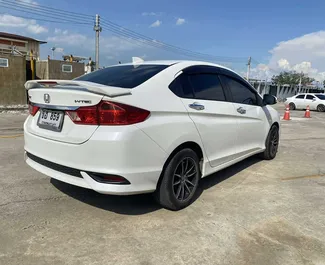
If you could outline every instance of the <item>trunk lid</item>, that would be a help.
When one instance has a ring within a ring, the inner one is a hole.
[[[28,91],[28,97],[31,104],[40,108],[34,116],[30,115],[26,122],[26,130],[30,133],[45,138],[61,142],[75,144],[81,144],[89,140],[98,127],[98,125],[87,125],[75,124],[65,112],[69,110],[74,110],[80,107],[84,107],[97,105],[103,98],[105,96],[115,97],[121,95],[130,94],[129,90],[121,88],[99,85],[89,82],[82,82],[58,80],[40,80],[36,81],[29,81],[24,85]],[[58,130],[56,131],[50,126],[45,126],[41,123],[45,113],[49,114],[54,113],[54,116],[60,114],[60,125]],[[50,85],[50,87],[45,86]]]

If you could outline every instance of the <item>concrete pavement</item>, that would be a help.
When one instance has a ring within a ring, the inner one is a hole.
[[[267,265],[280,264],[325,264],[325,113],[311,112],[312,119],[302,119],[304,111],[293,111],[293,121],[283,121],[280,147],[277,158],[272,161],[262,161],[254,157],[246,160],[229,168],[202,180],[199,197],[192,206],[178,212],[173,212],[162,209],[154,202],[150,194],[130,197],[107,196],[52,180],[28,167],[23,160],[23,138],[21,137],[24,115],[0,114],[0,264],[72,264],[139,264],[143,265],[156,264],[223,264],[246,265],[259,264]],[[277,105],[282,115],[284,111],[283,105]]]

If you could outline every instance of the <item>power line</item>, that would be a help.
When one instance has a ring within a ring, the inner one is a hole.
[[[103,29],[109,31],[114,35],[127,41],[133,44],[143,47],[143,45],[163,50],[185,56],[189,57],[202,59],[205,58],[209,58],[209,60],[221,62],[229,62],[229,59],[220,57],[216,57],[207,55],[204,56],[193,53],[186,51],[172,49],[163,45],[161,45],[158,43],[151,42],[146,40],[137,38],[133,36],[119,31],[113,28],[109,28],[103,25]]]
[[[154,39],[145,38],[140,38],[136,35],[116,28],[117,27],[110,27],[103,23],[103,29],[105,29],[119,36],[121,36],[138,42],[144,45],[149,46],[160,49],[175,53],[184,55],[189,56],[195,58],[204,58],[215,61],[224,62],[238,62],[242,63],[245,61],[240,58],[230,57],[226,57],[218,56],[196,52],[181,48],[176,46],[168,45],[162,42],[155,41]]]
[[[214,58],[218,60],[234,61],[241,62],[246,62],[246,58],[242,57],[232,57],[216,56],[214,55],[197,52],[183,48],[173,45],[158,41],[155,40],[146,36],[125,28],[120,26],[119,25],[105,19],[102,19],[102,25],[106,26],[108,31],[109,30],[116,30],[118,33],[126,35],[134,38],[138,38],[144,41],[142,42],[146,44],[145,40],[159,48],[163,46],[171,49],[185,52],[188,54],[194,54],[202,58],[205,57]]]
[[[71,23],[83,25],[92,25],[88,23],[72,22],[68,21],[52,20],[51,20],[40,18],[27,17],[19,15],[20,19],[21,18],[32,20],[36,20],[48,22],[57,23],[68,23],[72,24]],[[9,15],[11,14],[2,13],[2,15]],[[1,7],[1,3],[0,5]]]
[[[243,57],[231,57],[219,56],[197,52],[162,42],[156,40],[136,32],[123,27],[109,20],[103,19],[102,22],[103,28],[112,33],[116,36],[129,42],[134,41],[138,44],[149,46],[159,49],[183,55],[195,58],[204,58],[215,61],[222,62],[238,62],[243,63],[247,59]],[[60,9],[48,7],[40,5],[35,5],[30,3],[22,2],[19,3],[7,0],[0,0],[0,6],[21,12],[25,12],[28,11],[29,13],[48,18],[55,18],[51,20],[39,18],[27,18],[30,19],[36,19],[56,23],[73,23],[83,25],[90,25],[95,21],[87,14],[65,11]]]
[[[31,3],[23,2],[22,1],[18,3],[16,2],[18,1],[2,0],[0,2],[17,6],[19,7],[22,6],[34,9],[49,11],[55,12],[56,14],[69,15],[73,15],[75,18],[78,17],[82,19],[89,19],[92,21],[94,20],[86,17],[88,17],[92,15],[86,14],[85,14],[69,11],[64,10],[51,7],[49,7],[37,4],[37,5]]]
[[[80,18],[76,18],[66,15],[61,14],[59,13],[41,10],[37,8],[28,7],[15,4],[0,2],[0,6],[1,6],[8,9],[14,10],[25,13],[26,13],[27,10],[30,14],[34,14],[38,16],[53,18],[59,21],[62,20],[69,22],[83,24],[92,24],[93,20],[88,21]]]

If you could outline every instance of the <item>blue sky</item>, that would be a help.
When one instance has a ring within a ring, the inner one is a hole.
[[[321,48],[325,43],[325,35],[323,31],[325,23],[325,1],[276,0],[270,1],[251,0],[243,1],[213,1],[203,0],[199,1],[187,0],[172,1],[168,0],[158,1],[139,0],[135,1],[128,0],[110,1],[100,0],[96,2],[75,0],[66,1],[58,0],[54,2],[49,0],[35,0],[38,4],[86,14],[91,18],[97,13],[103,18],[114,22],[124,27],[147,36],[151,38],[198,52],[219,56],[241,58],[253,57],[256,75],[263,71],[268,73],[284,69],[310,71],[311,75],[316,74],[325,79],[325,63],[322,62],[324,58]],[[48,30],[40,33],[26,32],[26,28],[2,26],[0,21],[0,30],[26,34],[41,39],[47,40],[48,44],[42,47],[42,57],[46,57],[51,46],[63,47],[65,53],[71,53],[86,56],[94,56],[94,33],[91,26],[82,27],[74,25],[49,23],[36,20],[37,24]],[[169,59],[186,57],[158,49],[143,46],[133,45],[115,37],[105,28],[101,34],[101,64],[105,65],[115,63],[119,61],[130,61],[132,56],[139,56],[145,59]],[[234,63],[229,62],[233,68],[239,71],[245,71],[245,62]],[[11,10],[0,8],[0,14],[7,14],[18,16],[24,14]],[[77,40],[69,41],[66,35]],[[175,24],[179,18],[182,23]],[[156,27],[149,26],[156,22]],[[30,0],[20,0],[27,2],[34,2]],[[313,53],[316,49],[317,56]],[[262,63],[259,67],[257,62]]]

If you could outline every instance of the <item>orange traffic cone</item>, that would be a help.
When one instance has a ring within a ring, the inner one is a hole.
[[[310,113],[310,109],[309,104],[306,109],[304,117],[307,118],[311,118]]]
[[[289,105],[287,105],[286,108],[285,115],[284,113],[283,120],[290,120],[290,116]]]

